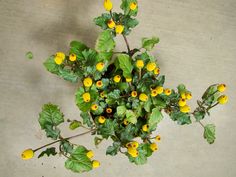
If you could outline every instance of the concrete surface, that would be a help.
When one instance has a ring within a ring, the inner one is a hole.
[[[196,106],[196,100],[211,83],[226,83],[229,87],[226,93],[230,98],[229,104],[225,106],[219,106],[212,112],[212,116],[203,122],[215,122],[217,129],[217,139],[214,145],[208,145],[202,137],[203,129],[197,124],[186,126],[178,126],[167,118],[160,124],[159,131],[163,139],[160,145],[160,150],[149,159],[149,163],[143,166],[137,167],[129,163],[126,157],[120,155],[116,157],[105,156],[105,147],[111,142],[103,142],[99,149],[95,149],[90,135],[73,140],[92,148],[96,153],[95,157],[100,160],[102,164],[101,168],[78,176],[100,176],[119,177],[123,176],[176,177],[236,177],[236,96],[235,92],[236,86],[235,70],[236,66],[236,0],[147,0],[139,2],[140,12],[138,16],[140,24],[133,32],[129,38],[132,47],[139,46],[141,37],[157,35],[162,41],[153,52],[160,64],[162,73],[167,75],[166,87],[175,87],[180,83],[185,83],[192,92],[194,97],[190,106]],[[102,1],[90,0],[0,0],[0,93],[0,138],[1,142],[0,151],[0,177],[71,177],[79,175],[66,170],[63,166],[64,158],[33,159],[29,161],[23,161],[19,158],[22,150],[29,147],[34,148],[49,141],[40,130],[37,120],[41,105],[50,101],[61,106],[66,116],[73,119],[78,117],[79,112],[74,103],[74,94],[77,86],[64,81],[49,73],[43,68],[42,63],[47,57],[59,50],[67,52],[70,40],[76,39],[86,42],[89,46],[93,46],[100,29],[93,24],[92,19],[103,11]],[[25,59],[25,53],[30,50],[34,52],[34,60],[30,61]],[[119,51],[125,48],[123,40],[119,36],[116,50]],[[117,11],[119,0],[113,0]],[[66,131],[65,135],[72,135],[71,131]]]

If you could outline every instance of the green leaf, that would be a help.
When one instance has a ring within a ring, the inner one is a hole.
[[[152,106],[152,102],[151,99],[148,99],[144,104],[144,108],[146,112],[150,112],[151,106]]]
[[[73,144],[72,144],[67,140],[62,140],[60,144],[60,147],[62,151],[66,154],[68,153],[72,153],[73,149]]]
[[[137,3],[137,0],[122,0],[122,3],[120,7],[123,11],[124,9],[124,13],[125,15],[136,16],[138,11],[138,5],[137,8],[134,10],[130,10],[130,3],[135,2]]]
[[[150,130],[151,130],[155,129],[157,125],[163,118],[163,116],[159,109],[160,108],[153,108],[149,119],[148,122],[148,126],[149,124]]]
[[[57,105],[55,105],[48,103],[50,104],[47,104],[43,105],[42,110],[43,111],[39,113],[39,118],[38,120],[41,127],[46,132],[47,136],[53,138],[53,139],[57,139],[60,133],[60,130],[55,126],[57,126],[61,123],[64,122],[64,116],[61,112]]]
[[[95,137],[94,139],[94,143],[97,148],[98,146],[101,142],[102,142],[103,138]]]
[[[81,86],[76,93],[76,105],[78,106],[81,111],[85,112],[89,111],[92,104],[92,100],[93,102],[92,98],[90,102],[84,102],[82,95],[83,95],[84,91],[84,90]]]
[[[106,103],[110,105],[114,104],[119,101],[118,100],[120,97],[120,90],[117,89],[115,90],[114,91],[109,93],[107,96]]]
[[[26,56],[26,58],[31,60],[32,58],[33,60],[33,54],[30,50],[29,52],[27,52],[25,56]]]
[[[152,97],[153,104],[157,107],[160,108],[165,108],[166,107],[166,103],[162,98],[158,96],[159,97]]]
[[[108,147],[106,151],[106,155],[110,155],[113,156],[117,155],[118,152],[120,147],[121,147],[121,143],[119,142],[113,142],[113,145]]]
[[[127,125],[124,129],[121,130],[120,134],[120,138],[122,142],[129,142],[133,140],[136,128],[135,130],[135,127],[131,124]]]
[[[117,57],[117,58],[119,62],[119,66],[123,71],[123,75],[125,78],[129,78],[131,77],[132,69],[133,71],[133,66],[131,62],[131,60],[129,56],[130,55],[124,54],[119,54]]]
[[[78,82],[78,78],[79,78],[77,74],[68,69],[62,68],[64,69],[60,68],[59,69],[58,75],[64,79],[65,80],[69,81],[73,83],[77,83]]]
[[[194,113],[193,114],[196,120],[196,121],[200,121],[200,120],[204,119],[206,113],[204,112],[206,111],[194,111]]]
[[[213,124],[209,124],[205,126],[204,127],[204,137],[207,141],[209,144],[215,143],[214,142],[216,138],[215,135],[215,125]]]
[[[98,134],[100,134],[103,138],[107,138],[106,139],[115,134],[115,129],[117,126],[116,120],[106,119],[105,123],[101,125],[100,126],[98,130]]]
[[[52,148],[48,148],[40,153],[38,157],[39,158],[43,157],[45,154],[49,157],[50,155],[55,156],[57,154],[56,149],[55,147],[50,147]]]
[[[80,121],[74,120],[70,123],[69,127],[71,130],[75,130],[76,128],[80,127],[82,123]]]
[[[127,109],[126,108],[125,106],[118,106],[117,109],[117,113],[119,117],[124,117]]]
[[[147,156],[145,155],[145,151],[139,148],[139,155],[136,157],[135,158],[129,155],[128,156],[128,157],[130,161],[131,162],[136,164],[137,165],[142,165],[146,163],[147,163]]]
[[[179,84],[177,88],[178,90],[178,91],[180,94],[186,92],[186,88],[184,84],[180,84],[180,86]]]
[[[188,114],[177,111],[174,112],[170,114],[170,118],[175,121],[177,121],[177,123],[181,125],[190,124],[191,122],[190,115]]]
[[[126,113],[126,120],[131,123],[136,124],[137,122],[137,117],[135,113],[131,110],[127,110]]]
[[[82,51],[89,48],[86,46],[86,45],[79,41],[73,41],[70,43],[70,47],[73,48],[74,48],[79,51]]]
[[[113,51],[113,50],[115,47],[115,42],[111,33],[111,32],[112,31],[106,30],[102,32],[99,36],[96,42],[96,43],[95,47],[96,51],[101,52],[109,52]]]
[[[93,127],[93,123],[90,116],[88,112],[81,112],[80,115],[83,120],[83,124],[85,124],[89,127]]]
[[[106,30],[108,28],[107,24],[108,20],[112,19],[111,18],[111,15],[108,13],[104,13],[100,16],[95,18],[94,19],[95,24],[99,26],[104,30]]]
[[[43,63],[46,69],[50,72],[54,74],[58,74],[60,66],[56,64],[54,60],[54,56],[52,56],[49,58]]]
[[[69,169],[74,172],[80,173],[84,172],[88,172],[88,171],[92,170],[92,163],[90,159],[86,156],[86,154],[88,151],[85,147],[81,146],[80,146],[73,150],[73,151],[68,159],[66,160],[65,165],[66,168]]]
[[[159,38],[155,37],[151,37],[153,38],[143,38],[142,41],[142,47],[149,51],[153,49],[155,45],[159,42]]]

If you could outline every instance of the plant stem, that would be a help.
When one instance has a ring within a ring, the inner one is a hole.
[[[206,111],[208,111],[212,108],[218,105],[220,103],[218,102],[213,105],[207,108]]]
[[[125,41],[127,48],[129,56],[130,55],[131,55],[130,51],[130,47],[127,39],[125,35],[123,33],[122,35]]]
[[[35,152],[41,149],[46,147],[57,143],[63,140],[67,140],[81,136],[87,134],[96,130],[97,129],[92,129],[86,132],[71,136],[66,138],[60,139],[55,141],[42,146],[32,151],[34,151]]]
[[[199,124],[204,128],[206,127],[203,125],[201,121],[198,121]]]

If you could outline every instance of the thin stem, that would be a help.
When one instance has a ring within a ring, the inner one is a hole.
[[[207,108],[206,111],[208,111],[212,108],[218,105],[219,103],[218,101],[217,103]]]
[[[123,33],[122,35],[125,41],[129,55],[131,54],[130,51],[130,47],[127,39],[125,35]]]
[[[206,127],[203,125],[201,121],[198,121],[199,124],[204,128]]]
[[[67,140],[81,136],[87,134],[96,130],[97,129],[90,129],[89,131],[82,133],[76,135],[61,139],[55,141],[42,146],[32,151],[34,151],[35,152],[41,149],[46,147],[57,143],[63,140]]]
[[[139,81],[141,79],[142,73],[142,69],[140,67],[139,72]]]

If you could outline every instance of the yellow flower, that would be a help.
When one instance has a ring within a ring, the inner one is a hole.
[[[126,78],[126,82],[131,82],[132,80],[132,78]]]
[[[160,68],[155,68],[153,72],[154,72],[155,75],[158,75],[160,72]]]
[[[72,53],[72,54],[69,55],[69,60],[73,62],[74,61],[76,60],[76,55]]]
[[[100,62],[96,64],[96,69],[101,72],[104,68],[104,63],[102,62]]]
[[[132,148],[131,142],[127,142],[129,143],[126,143],[125,147],[128,148]]]
[[[57,52],[55,55],[55,57],[58,57],[62,59],[63,61],[65,58],[65,54],[62,52]]]
[[[146,102],[148,100],[148,96],[146,94],[142,93],[139,95],[139,100],[144,101],[142,102]]]
[[[87,92],[82,95],[84,102],[90,102],[91,99],[90,95],[91,94]]]
[[[132,2],[131,4],[130,2],[130,8],[131,10],[135,10],[137,7],[137,3],[136,2]]]
[[[139,145],[140,144],[136,141],[135,141],[131,143],[132,148],[137,149]]]
[[[100,80],[96,82],[96,86],[99,88],[101,88],[103,85],[102,81]]]
[[[91,159],[94,155],[93,151],[91,150],[87,152],[86,155],[87,157]]]
[[[92,163],[93,168],[98,168],[100,166],[100,162],[96,160],[93,160]]]
[[[34,151],[31,149],[26,149],[28,150],[24,150],[21,155],[21,157],[23,160],[27,160],[33,158],[34,156]]]
[[[98,122],[102,124],[105,123],[106,120],[104,116],[100,116],[99,115]]]
[[[91,110],[96,111],[98,109],[98,105],[97,104],[93,104],[91,107]]]
[[[145,125],[142,126],[142,130],[145,132],[147,132],[149,127],[146,123]]]
[[[158,88],[157,86],[155,90],[157,91],[157,94],[159,94],[163,93],[164,90],[162,86],[158,86]]]
[[[128,147],[128,154],[130,154],[133,158],[134,156],[134,158],[138,156],[139,153],[138,153],[137,149],[130,147]]]
[[[126,120],[128,119],[124,119],[123,123],[125,124],[123,125],[128,125],[130,123]]]
[[[61,65],[63,62],[62,58],[58,57],[55,57],[54,60],[57,65]]]
[[[154,70],[155,70],[156,66],[156,63],[154,62],[149,62],[146,67],[149,72],[150,70],[150,72]]]
[[[150,144],[150,148],[153,152],[154,151],[158,150],[158,147],[156,143],[152,143]]]
[[[108,11],[112,10],[113,6],[112,2],[109,0],[104,0],[104,7],[106,11]]]
[[[158,95],[158,94],[156,89],[152,89],[151,92],[151,96],[154,97]]]
[[[110,108],[106,108],[106,112],[108,113],[112,113],[112,109]]]
[[[186,99],[186,92],[185,94],[184,92],[180,94],[182,99]]]
[[[224,104],[228,102],[228,96],[224,95],[223,95],[221,96],[216,100],[220,103],[218,104]]]
[[[100,97],[103,98],[105,97],[105,95],[104,91],[100,93]]]
[[[124,30],[124,26],[122,25],[116,25],[116,26],[115,30],[117,34],[122,34],[123,30]]]
[[[220,84],[219,86],[218,84],[217,90],[220,92],[224,92],[226,89],[226,85],[224,84]]]
[[[137,97],[137,91],[132,91],[131,94],[132,97]]]
[[[161,139],[160,135],[157,135],[155,138],[156,141],[159,142],[161,141]]]
[[[63,62],[65,58],[65,54],[62,52],[57,52],[55,55],[55,56],[54,60],[57,65],[61,65]]]
[[[138,59],[136,62],[136,67],[140,69],[144,67],[144,63],[142,59]]]
[[[181,106],[185,106],[186,104],[186,99],[181,98],[178,103],[180,107]]]
[[[192,94],[189,92],[187,94],[186,92],[186,97],[189,101],[192,97]]]
[[[187,105],[183,105],[185,106],[180,106],[180,111],[184,113],[186,113],[190,112],[190,107]]]
[[[111,19],[110,19],[107,24],[110,29],[111,27],[111,29],[115,27],[116,26],[115,22]]]
[[[91,86],[93,82],[91,78],[89,77],[88,77],[84,79],[83,83],[85,87],[91,87]]]
[[[120,75],[116,75],[113,79],[115,83],[116,81],[116,83],[120,82],[121,78]]]
[[[169,96],[172,92],[170,88],[169,90],[168,88],[164,90],[165,95]]]

